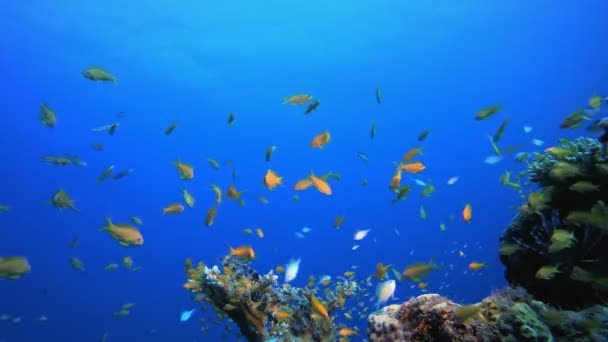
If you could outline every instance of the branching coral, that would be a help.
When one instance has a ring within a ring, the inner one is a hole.
[[[596,172],[596,163],[608,163],[608,159],[602,151],[602,144],[594,139],[581,137],[573,141],[564,140],[559,147],[561,153],[552,153],[548,152],[542,153],[535,153],[533,162],[528,165],[528,170],[531,181],[538,183],[542,186],[548,186],[554,184],[555,180],[550,176],[550,172],[559,161],[565,162],[573,165],[577,165],[582,174],[591,174]]]
[[[195,269],[190,259],[186,260],[186,275],[188,280],[184,287],[191,292],[204,296],[205,300],[200,302],[209,302],[215,309],[224,314],[236,323],[244,337],[249,341],[265,341],[271,339],[278,341],[291,341],[297,339],[307,339],[311,341],[323,341],[336,340],[336,332],[332,321],[316,313],[311,303],[311,297],[317,289],[291,287],[288,283],[280,287],[277,283],[277,276],[271,273],[260,275],[251,268],[249,264],[235,257],[227,256],[222,261],[222,271],[216,266],[209,268],[200,263]],[[335,289],[328,294],[322,304],[329,314],[342,306],[346,298],[356,295],[362,290],[355,281],[344,280],[336,283]]]

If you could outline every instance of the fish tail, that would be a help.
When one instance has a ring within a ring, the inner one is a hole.
[[[106,225],[103,229],[102,227],[103,230],[107,230],[107,227],[109,227],[113,225],[112,221],[110,216],[106,216],[108,217],[105,217]]]

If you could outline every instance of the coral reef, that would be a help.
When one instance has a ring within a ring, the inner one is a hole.
[[[454,317],[454,311],[459,305],[437,294],[424,294],[400,305],[392,305],[370,315],[368,319],[368,337],[371,342],[418,341],[491,341],[490,332],[485,326],[477,321],[467,324],[460,324]]]
[[[188,280],[183,287],[196,294],[197,301],[203,305],[208,302],[222,315],[231,319],[239,328],[242,335],[249,341],[294,341],[298,340],[319,341],[336,341],[336,330],[329,316],[332,312],[343,307],[347,298],[358,294],[361,290],[356,282],[345,279],[336,283],[333,289],[325,291],[325,297],[323,302],[317,299],[316,288],[298,288],[285,284],[280,287],[277,283],[278,277],[271,272],[262,276],[254,271],[249,264],[234,256],[227,256],[222,261],[222,271],[216,266],[209,268],[200,262],[195,268],[190,259],[186,260],[185,267]]]
[[[538,299],[550,304],[566,308],[578,308],[607,302],[608,298],[608,205],[608,158],[604,157],[601,144],[590,138],[580,138],[574,141],[563,140],[560,146],[550,148],[543,154],[537,154],[528,167],[530,180],[540,186],[539,191],[530,194],[527,204],[521,207],[519,212],[501,238],[501,260],[506,267],[505,275],[510,284],[524,287]]]
[[[466,306],[460,306],[437,294],[422,295],[400,305],[391,305],[369,316],[368,321],[368,334],[370,342],[407,341],[528,341],[608,341],[608,309],[604,306],[595,306],[578,312],[558,310],[532,298],[523,288],[508,288],[493,294],[479,303]]]

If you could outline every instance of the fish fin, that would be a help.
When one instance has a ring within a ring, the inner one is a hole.
[[[122,241],[120,241],[119,244],[124,247],[128,247],[130,245]]]

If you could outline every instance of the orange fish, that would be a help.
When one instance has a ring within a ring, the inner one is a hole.
[[[311,143],[311,147],[314,148],[318,148],[322,149],[326,144],[330,142],[331,137],[329,131],[325,131],[319,134],[314,137]]]
[[[338,331],[338,335],[346,337],[348,336],[357,335],[357,334],[354,330],[344,327],[346,328],[342,328]]]
[[[335,229],[339,229],[342,225],[344,221],[344,216],[338,216],[335,220],[333,225]]]
[[[252,247],[248,245],[244,245],[236,248],[231,248],[230,246],[230,256],[235,256],[241,259],[247,260],[251,260],[255,258],[255,253]]]
[[[469,269],[473,271],[478,271],[481,269],[486,267],[486,264],[484,263],[477,262],[473,261],[475,262],[471,262],[468,266]]]
[[[417,156],[418,154],[422,154],[422,148],[421,148],[415,147],[417,148],[413,148],[406,152],[406,153],[401,160],[405,162],[410,160]]]
[[[328,182],[318,177],[317,177],[312,173],[311,172],[310,179],[312,183],[312,184],[317,190],[323,194],[327,195],[331,195],[332,193],[331,187],[329,186]]]
[[[316,297],[314,293],[312,293],[310,298],[311,304],[314,311],[321,316],[329,320],[329,315],[327,310],[321,301],[319,301]]]
[[[401,167],[398,167],[394,175],[391,180],[389,187],[392,190],[399,188],[402,178],[402,171]]]
[[[143,245],[144,241],[142,234],[139,230],[132,226],[125,224],[113,224],[110,217],[106,217],[106,225],[100,230],[106,231],[116,240],[123,246],[139,246]]]
[[[312,181],[308,178],[305,178],[300,180],[295,184],[294,189],[300,191],[308,189],[309,187],[313,185]]]
[[[231,184],[228,189],[227,192],[227,197],[230,199],[234,199],[238,201],[241,206],[244,206],[244,201],[242,198],[242,193],[245,191],[237,191],[235,185],[233,184]]]
[[[282,177],[281,177],[275,172],[268,168],[267,172],[264,177],[264,185],[270,190],[272,190],[278,186],[282,184]]]
[[[384,265],[381,262],[377,264],[376,270],[374,275],[377,280],[383,280],[387,275],[387,271],[394,265]]]
[[[422,289],[426,289],[428,287],[428,283],[423,282],[419,282],[421,283],[418,283],[418,288]]]
[[[215,208],[210,208],[207,213],[205,223],[207,227],[211,227],[213,225],[215,218],[217,214],[217,209]]]
[[[401,169],[404,171],[412,173],[417,174],[425,170],[427,168],[426,167],[423,163],[419,162],[413,162],[411,163],[401,164]]]
[[[193,166],[182,162],[178,159],[173,163],[177,168],[179,173],[182,180],[188,180],[193,179],[194,175]]]
[[[465,223],[469,223],[471,221],[472,217],[472,207],[470,204],[466,204],[465,208],[463,209],[462,216]]]
[[[279,310],[275,312],[275,318],[279,321],[287,321],[291,319],[291,315],[288,311],[284,310]]]
[[[178,214],[183,212],[185,208],[184,207],[184,206],[179,203],[173,203],[164,208],[163,209],[163,215],[168,214]]]

